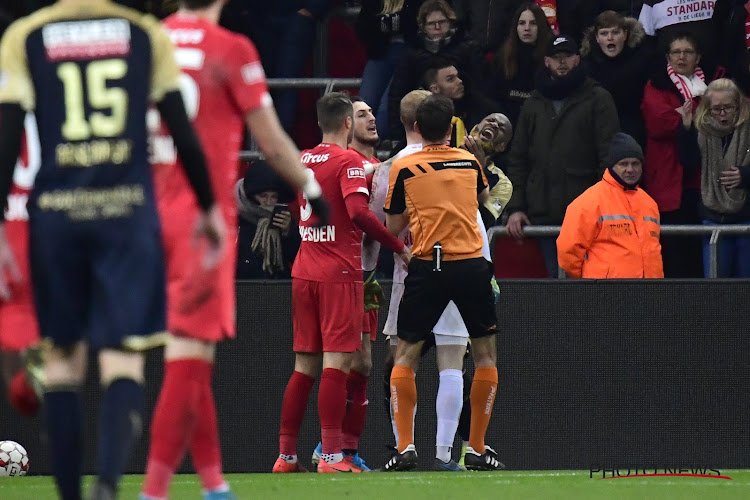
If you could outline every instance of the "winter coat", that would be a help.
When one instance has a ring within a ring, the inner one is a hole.
[[[724,37],[722,43],[722,57],[719,62],[727,69],[727,76],[733,79],[740,87],[747,96],[750,91],[750,51],[747,50],[745,24],[747,17],[747,12],[744,6],[744,1],[735,0],[735,5],[733,5],[727,19],[724,29]]]
[[[453,62],[467,90],[478,84],[481,72],[482,56],[477,44],[471,39],[466,36],[464,31],[459,28],[453,33],[449,42],[444,45],[434,54],[425,47],[424,36],[420,37],[417,45],[407,47],[393,76],[388,100],[389,138],[400,138],[403,134],[403,128],[400,122],[400,101],[408,92],[422,87],[424,74],[438,57]]]
[[[664,278],[663,265],[661,253],[659,211],[653,199],[641,189],[626,189],[606,170],[603,179],[588,189],[568,206],[557,242],[558,262],[569,277],[599,279],[610,278]]]
[[[412,44],[416,43],[418,30],[417,21],[417,14],[420,6],[426,0],[405,0],[403,8],[400,12],[389,15],[381,15],[383,8],[383,0],[363,0],[360,12],[355,23],[355,30],[360,40],[366,48],[368,59],[379,59],[384,56],[392,37],[401,36],[406,43]]]
[[[555,111],[554,102],[536,89],[522,107],[519,119],[514,129],[507,174],[515,188],[507,212],[524,211],[533,224],[561,224],[568,204],[600,179],[606,166],[606,158],[611,138],[619,129],[616,109],[610,94],[591,78],[585,78],[582,84],[565,99],[559,113]]]
[[[679,143],[683,140],[691,140],[695,136],[684,132],[681,115],[675,110],[683,105],[684,99],[666,73],[666,61],[661,71],[654,74],[645,87],[641,106],[647,135],[642,186],[657,203],[661,211],[673,211],[679,209],[683,191],[690,189],[695,190],[700,189],[700,169],[695,167],[700,165],[700,158],[692,159],[688,164],[687,158],[680,159],[680,151],[698,150]],[[697,108],[701,98],[697,97],[693,99],[693,110]]]
[[[593,26],[587,29],[581,47],[582,63],[588,75],[599,82],[613,97],[620,121],[621,130],[630,135],[644,148],[646,144],[645,126],[640,107],[651,64],[649,51],[642,43],[646,35],[640,23],[634,18],[626,18],[626,24],[629,35],[622,52],[612,59],[604,54],[596,40],[596,33]]]
[[[485,65],[485,76],[482,80],[483,90],[486,95],[498,103],[502,111],[514,125],[517,121],[523,104],[533,91],[535,86],[535,76],[537,72],[543,65],[543,61],[534,62],[533,53],[536,47],[519,42],[518,49],[518,72],[513,78],[507,78],[497,59]]]

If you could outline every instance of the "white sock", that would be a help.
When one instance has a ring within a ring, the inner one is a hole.
[[[343,453],[339,452],[340,453],[336,453],[328,454],[324,453],[323,452],[322,457],[324,461],[330,464],[340,463],[343,459]]]
[[[451,449],[454,441],[463,402],[463,376],[461,370],[455,369],[447,369],[440,372],[440,382],[436,402],[437,424],[436,447],[436,457],[445,462],[451,461]]]
[[[282,454],[278,455],[289,464],[293,464],[297,462],[297,455],[293,455]]]
[[[392,429],[395,440],[396,446],[398,446],[399,438],[399,436],[397,426],[395,421],[393,409],[392,401],[389,397],[390,418],[391,418]]]

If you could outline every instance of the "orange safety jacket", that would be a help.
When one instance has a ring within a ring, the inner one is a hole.
[[[613,178],[607,169],[602,179],[568,205],[557,243],[558,262],[569,277],[582,278],[664,278],[661,252],[659,211],[656,202],[642,189],[627,190]]]

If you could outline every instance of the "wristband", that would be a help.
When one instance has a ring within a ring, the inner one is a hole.
[[[305,171],[308,178],[307,182],[305,184],[302,188],[302,191],[304,195],[308,200],[320,198],[322,194],[322,190],[321,187],[315,178],[314,171],[308,168]]]

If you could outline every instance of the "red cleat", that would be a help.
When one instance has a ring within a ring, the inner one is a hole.
[[[304,473],[308,471],[297,462],[292,464],[283,459],[284,458],[279,457],[276,461],[272,470],[273,473]]]
[[[329,463],[324,460],[320,460],[317,467],[317,473],[330,473],[349,472],[360,473],[363,471],[359,468],[351,463],[352,462],[345,459],[341,461],[333,464]]]

